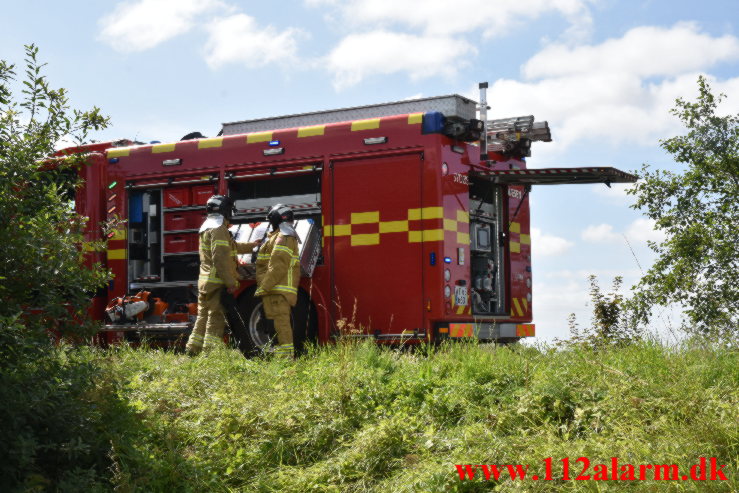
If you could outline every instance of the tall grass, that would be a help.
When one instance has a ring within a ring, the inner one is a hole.
[[[168,352],[124,348],[90,355],[103,366],[100,381],[116,387],[116,398],[128,403],[127,419],[110,427],[112,484],[121,491],[487,491],[496,486],[506,491],[597,490],[628,487],[635,490],[726,491],[739,489],[736,474],[739,457],[739,367],[737,353],[727,349],[684,345],[670,348],[654,343],[595,351],[575,347],[558,351],[527,347],[500,348],[454,343],[429,352],[392,350],[369,343],[344,343],[314,350],[298,361],[245,359],[236,351],[225,349],[194,358]],[[648,482],[634,483],[591,481],[460,481],[454,464],[529,464],[531,473],[543,473],[543,458],[552,457],[557,478],[561,458],[587,456],[593,464],[610,463],[611,457],[633,464],[678,464],[685,471],[701,457],[717,457],[727,467],[729,482]]]

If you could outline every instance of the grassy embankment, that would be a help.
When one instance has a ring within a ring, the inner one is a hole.
[[[622,464],[679,464],[682,473],[702,457],[717,456],[728,472],[729,482],[655,481],[629,484],[639,490],[732,491],[739,487],[736,475],[739,452],[739,359],[736,352],[713,348],[666,348],[654,343],[602,352],[573,349],[555,352],[526,348],[493,348],[471,345],[451,345],[429,355],[390,351],[370,343],[323,348],[296,362],[247,360],[235,351],[225,350],[194,358],[164,352],[123,349],[102,354],[101,361],[128,413],[110,426],[120,434],[113,436],[115,483],[122,491],[488,491],[495,482],[460,481],[454,464],[530,464],[529,474],[544,474],[543,458],[552,457],[554,477],[561,476],[561,457],[571,457],[573,479],[582,468],[574,460],[585,455],[593,466],[617,456]],[[519,481],[500,480],[503,490],[547,491],[565,487],[580,490],[623,488],[625,483],[599,481]]]
[[[496,486],[505,491],[597,490],[629,487],[636,490],[737,491],[739,388],[739,358],[736,351],[699,346],[671,348],[649,343],[598,352],[576,348],[552,351],[529,348],[495,348],[464,344],[449,345],[427,354],[397,351],[366,344],[341,344],[317,350],[298,361],[245,360],[237,351],[224,349],[196,359],[170,352],[141,349],[50,348],[43,344],[21,343],[9,330],[0,331],[0,358],[0,491],[341,491],[487,491]],[[618,457],[622,464],[678,464],[683,473],[701,457],[718,457],[727,470],[728,482],[656,481],[629,484],[609,481],[460,481],[455,464],[529,464],[529,475],[544,473],[543,458],[552,457],[553,477],[561,477],[561,458],[570,457],[572,478],[580,472],[579,456],[590,458],[592,475],[595,465]]]

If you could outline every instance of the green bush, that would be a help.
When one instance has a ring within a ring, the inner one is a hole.
[[[1,318],[0,323],[0,414],[0,444],[0,483],[9,489],[44,490],[52,486],[56,489],[72,491],[97,485],[107,473],[109,444],[98,433],[101,426],[101,409],[96,403],[92,381],[96,373],[95,366],[81,357],[78,351],[50,347],[47,339],[30,337],[25,327],[16,319]]]
[[[0,59],[0,242],[3,246],[0,253],[0,316],[11,317],[23,312],[22,323],[31,331],[44,332],[53,327],[63,333],[82,334],[90,295],[107,282],[110,273],[98,264],[88,268],[84,265],[86,251],[104,248],[102,242],[85,241],[86,219],[73,212],[75,186],[80,184],[76,171],[84,164],[85,155],[75,154],[49,161],[60,141],[66,139],[78,145],[84,144],[89,131],[103,128],[108,124],[97,108],[87,112],[70,109],[65,89],[52,89],[42,70],[44,65],[38,61],[38,49],[32,45],[26,47],[25,77],[19,81],[22,89],[18,96],[11,90],[16,77],[15,67]],[[102,225],[91,225],[95,230]]]
[[[98,371],[94,361],[80,352],[53,345],[49,335],[69,335],[76,338],[90,333],[91,325],[86,323],[90,295],[108,280],[110,274],[97,264],[91,269],[84,265],[86,251],[103,247],[102,242],[85,242],[86,220],[73,212],[74,190],[79,183],[77,172],[84,162],[84,155],[75,155],[49,160],[60,140],[66,139],[78,144],[84,144],[88,131],[102,128],[108,123],[96,108],[88,112],[70,110],[65,89],[52,89],[42,72],[43,65],[37,59],[38,49],[32,45],[26,47],[26,65],[18,96],[12,90],[16,77],[15,67],[0,59],[0,244],[0,377],[0,489],[80,491],[107,484],[109,440],[102,433],[103,411],[116,402],[114,392],[95,383]]]

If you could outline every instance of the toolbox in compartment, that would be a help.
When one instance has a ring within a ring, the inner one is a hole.
[[[176,231],[194,229],[198,229],[204,220],[205,216],[205,212],[198,210],[192,211],[166,212],[164,216],[164,229],[167,231]]]
[[[166,282],[187,281],[197,281],[199,273],[199,257],[196,255],[184,255],[186,256],[169,257],[164,262],[164,279]]]
[[[198,236],[194,233],[185,233],[181,234],[170,234],[164,236],[164,253],[176,253],[193,252],[198,250]]]
[[[191,192],[190,187],[174,187],[172,188],[167,188],[163,190],[163,200],[165,208],[177,208],[191,206]]]
[[[200,185],[192,187],[192,205],[206,205],[209,198],[214,195],[215,191],[215,185],[209,184],[207,185]]]

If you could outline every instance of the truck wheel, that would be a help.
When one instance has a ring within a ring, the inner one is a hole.
[[[276,342],[276,335],[273,322],[265,317],[261,298],[253,296],[254,288],[240,297],[238,305],[241,318],[235,325],[233,332],[236,345],[247,357],[255,356],[263,353],[265,349]],[[300,290],[296,306],[291,309],[291,321],[293,328],[293,341],[295,346],[296,354],[303,354],[305,342],[316,340],[317,332],[317,314],[315,308],[305,293]]]

